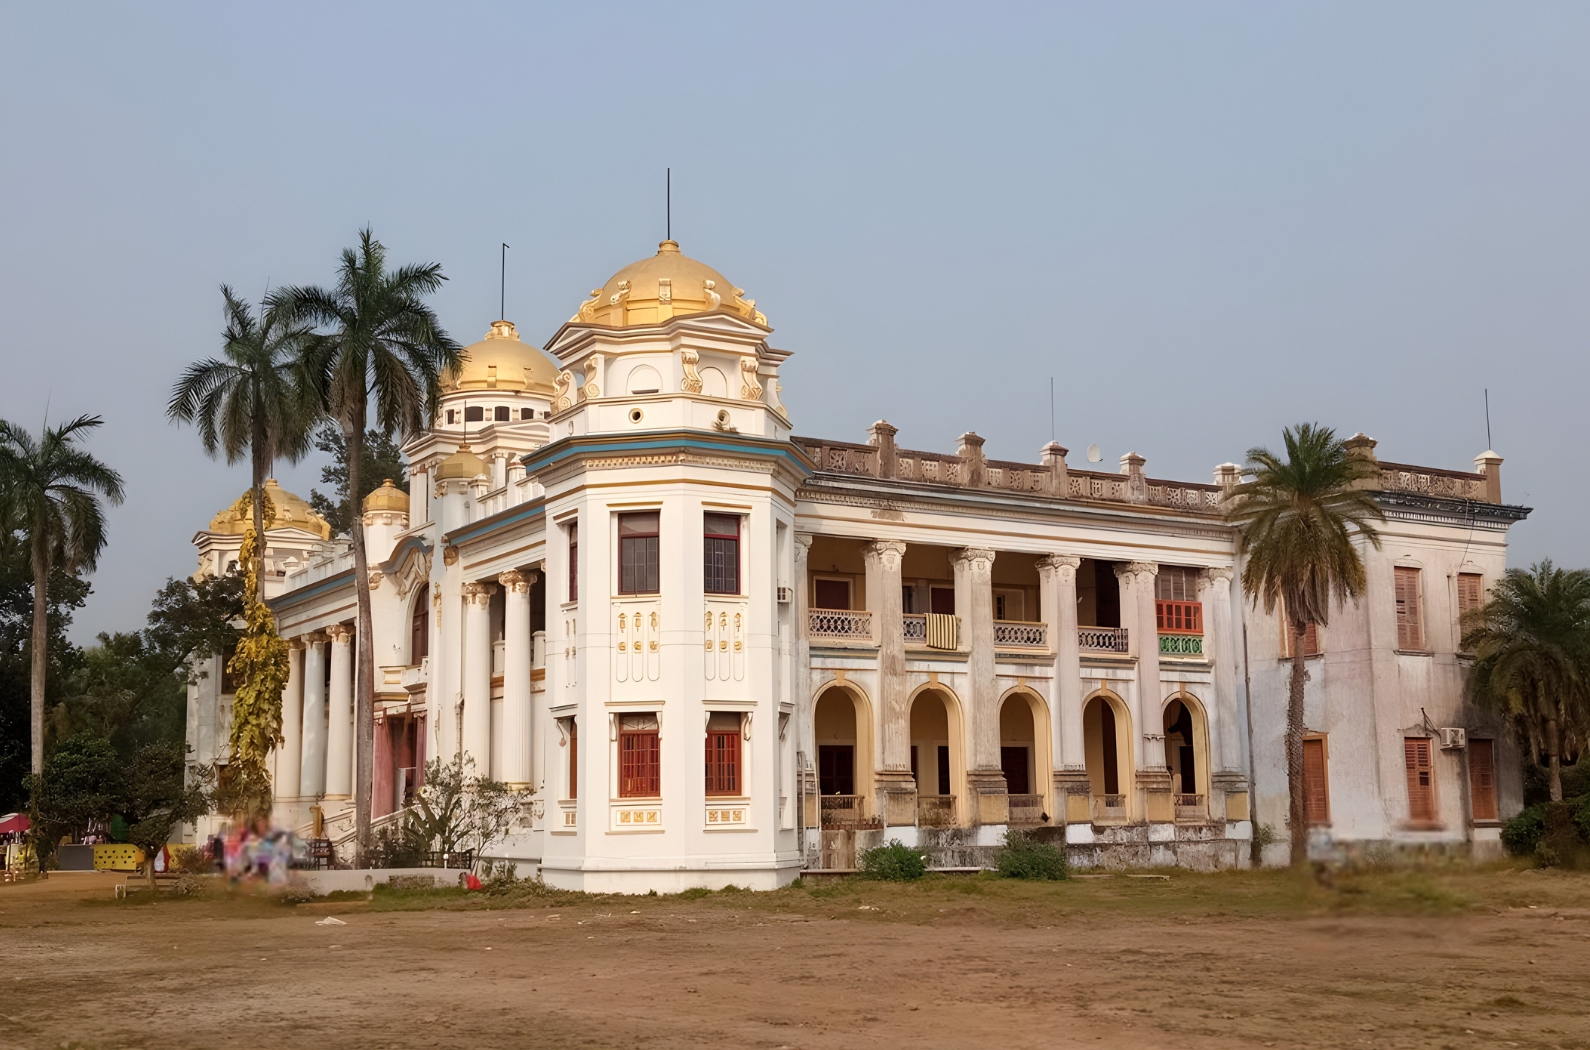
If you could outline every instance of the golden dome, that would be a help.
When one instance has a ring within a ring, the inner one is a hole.
[[[458,369],[443,378],[443,390],[484,390],[523,391],[553,397],[560,367],[552,358],[536,347],[521,341],[515,326],[507,320],[493,321],[485,338],[461,351],[464,361]]]
[[[331,526],[302,498],[281,488],[273,477],[265,482],[265,494],[271,515],[265,529],[296,528],[319,536],[323,541],[331,538]],[[251,527],[252,511],[250,492],[246,491],[239,499],[212,519],[209,532],[241,536]]]
[[[602,288],[593,292],[569,323],[619,327],[659,323],[674,316],[722,310],[767,328],[767,318],[755,309],[755,301],[742,298],[745,290],[735,287],[715,269],[681,254],[677,242],[664,240],[655,256],[632,263],[613,275]]]
[[[362,508],[365,513],[380,512],[393,512],[407,514],[409,509],[409,494],[396,486],[392,479],[388,478],[380,486],[369,493],[363,500]]]
[[[462,444],[454,454],[446,458],[437,469],[435,480],[444,480],[456,478],[468,480],[486,472],[484,463],[478,456],[472,455],[469,444]]]

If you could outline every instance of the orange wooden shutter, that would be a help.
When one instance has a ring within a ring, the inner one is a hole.
[[[1318,738],[1303,740],[1304,776],[1307,816],[1309,823],[1329,823],[1329,800],[1325,750],[1325,740]]]
[[[1423,648],[1422,628],[1419,604],[1419,591],[1420,569],[1398,567],[1394,569],[1396,613],[1398,635],[1397,648],[1409,650],[1419,650]]]
[[[1405,758],[1410,820],[1429,823],[1435,819],[1435,811],[1433,793],[1433,771],[1431,765],[1431,741],[1426,738],[1405,738]]]
[[[1480,740],[1470,739],[1468,750],[1469,773],[1471,784],[1471,818],[1476,821],[1494,821],[1498,819],[1498,809],[1495,785],[1494,760],[1494,741],[1488,739]]]
[[[1479,609],[1483,604],[1483,578],[1480,574],[1468,573],[1460,573],[1457,577],[1457,592],[1458,610],[1460,615]]]

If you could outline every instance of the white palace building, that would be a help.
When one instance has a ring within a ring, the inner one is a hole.
[[[1234,536],[1219,507],[1239,468],[1222,463],[1208,483],[1154,479],[1134,453],[1113,473],[1074,469],[1054,442],[1033,463],[989,460],[972,432],[951,453],[906,450],[882,421],[860,443],[794,436],[767,319],[729,280],[665,240],[656,255],[621,269],[539,350],[499,320],[447,383],[434,426],[405,445],[412,496],[386,484],[364,501],[375,636],[357,638],[352,554],[299,498],[275,489],[266,560],[272,605],[293,648],[283,743],[273,756],[278,821],[306,830],[319,818],[335,842],[352,838],[354,647],[371,645],[376,669],[374,815],[389,820],[416,788],[428,758],[467,754],[479,772],[535,791],[519,831],[491,851],[563,888],[631,892],[786,884],[806,869],[854,867],[857,848],[899,838],[945,868],[986,863],[1009,827],[1064,841],[1077,865],[1249,865],[1256,827],[1275,831],[1265,860],[1284,861],[1287,797],[1283,738],[1289,655],[1280,622],[1244,602]],[[1306,768],[1313,849],[1321,856],[1404,846],[1480,855],[1498,850],[1499,822],[1521,807],[1520,756],[1497,722],[1463,703],[1458,617],[1504,569],[1507,529],[1528,510],[1501,502],[1500,457],[1486,451],[1470,473],[1379,461],[1384,547],[1366,550],[1369,594],[1308,641]],[[224,759],[230,696],[217,659],[190,692],[189,736],[197,763]],[[201,572],[223,571],[236,557],[244,522],[229,509],[196,536]],[[1375,458],[1375,442],[1359,434],[1352,446]]]

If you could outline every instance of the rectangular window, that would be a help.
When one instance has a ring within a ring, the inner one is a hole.
[[[1484,598],[1483,575],[1475,573],[1458,573],[1457,578],[1457,609],[1460,617],[1471,612],[1477,611],[1483,606]]]
[[[418,665],[428,654],[429,622],[430,599],[428,585],[420,588],[416,597],[411,622],[411,640],[410,665]]]
[[[1420,584],[1420,570],[1416,568],[1395,567],[1394,571],[1397,632],[1397,648],[1405,650],[1422,650],[1424,646],[1419,594]]]
[[[484,420],[484,411],[482,406],[466,406],[464,410],[464,418],[465,422],[480,422]]]
[[[578,601],[578,526],[576,521],[568,525],[568,601],[573,602]]]
[[[854,745],[818,745],[819,788],[821,795],[854,795]]]
[[[619,592],[623,594],[650,594],[658,592],[660,571],[659,540],[660,513],[654,512],[619,515]]]
[[[995,620],[1025,622],[1024,591],[1012,589],[999,589],[994,592]]]
[[[521,408],[519,418],[521,420],[532,420],[535,418],[533,409],[529,408]]]
[[[1436,820],[1430,738],[1405,738],[1405,760],[1410,820],[1417,823],[1430,823]]]
[[[937,745],[937,780],[938,794],[943,795],[951,795],[951,773],[950,750],[948,745]]]
[[[814,595],[814,608],[847,611],[851,609],[851,582],[847,580],[818,578],[813,581]]]
[[[1183,601],[1194,602],[1198,601],[1197,590],[1198,569],[1173,566],[1160,566],[1155,577],[1155,596],[1158,601]]]
[[[577,799],[578,793],[578,752],[577,719],[569,718],[568,755],[568,799],[573,800]]]
[[[502,422],[506,422],[510,420],[510,406],[496,406],[494,409],[494,421]]]
[[[955,604],[955,591],[953,587],[931,586],[929,596],[930,612],[934,614],[949,615],[954,615],[956,611]]]
[[[1025,795],[1030,793],[1029,768],[1029,749],[1025,746],[1001,746],[1001,768],[1006,780],[1008,794]]]
[[[1293,633],[1291,620],[1282,604],[1281,609],[1280,625],[1282,635],[1281,650],[1284,658],[1289,659],[1293,656]],[[1318,624],[1308,623],[1304,635],[1304,656],[1318,656],[1321,651]]]
[[[660,796],[660,757],[659,724],[654,714],[620,715],[619,740],[619,796],[626,798],[652,798]]]
[[[707,594],[739,594],[739,539],[741,519],[736,515],[707,513],[704,517],[704,589]]]
[[[1324,824],[1330,822],[1328,774],[1326,742],[1324,737],[1308,738],[1303,741],[1303,757],[1304,787],[1307,818],[1310,824]]]
[[[1468,743],[1468,760],[1471,794],[1471,813],[1473,821],[1497,821],[1499,817],[1495,778],[1495,750],[1494,741],[1489,739],[1470,739]]]
[[[450,425],[455,424],[456,420],[456,410],[450,409],[446,411],[446,422]]]
[[[737,796],[741,794],[741,716],[735,713],[715,712],[709,715],[706,739],[705,770],[705,793],[709,796]]]

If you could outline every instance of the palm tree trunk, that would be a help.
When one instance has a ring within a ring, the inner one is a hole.
[[[48,650],[48,602],[47,593],[49,570],[47,547],[42,535],[32,537],[33,601],[31,636],[30,724],[31,728],[31,771],[35,777],[42,776],[44,760],[44,738],[45,694]]]
[[[265,549],[265,536],[263,510],[264,499],[263,490],[267,472],[266,443],[263,419],[258,405],[256,405],[254,431],[251,444],[252,462],[252,488],[251,492],[252,518],[255,537],[255,560],[256,592],[250,597],[256,600],[263,600],[263,565]]]
[[[371,601],[360,495],[361,464],[364,439],[365,407],[361,400],[345,433],[348,456],[348,516],[351,545],[354,555],[358,618],[356,641],[355,730],[355,807],[357,864],[363,866],[370,840],[373,764],[373,662]]]
[[[1295,621],[1292,625],[1292,664],[1287,712],[1285,746],[1288,776],[1289,802],[1290,863],[1293,868],[1305,868],[1308,861],[1308,828],[1304,776],[1303,742],[1304,722],[1305,646],[1306,623]]]
[[[1547,769],[1550,800],[1554,802],[1563,801],[1559,728],[1557,718],[1547,718],[1545,725],[1545,740],[1547,755]]]

